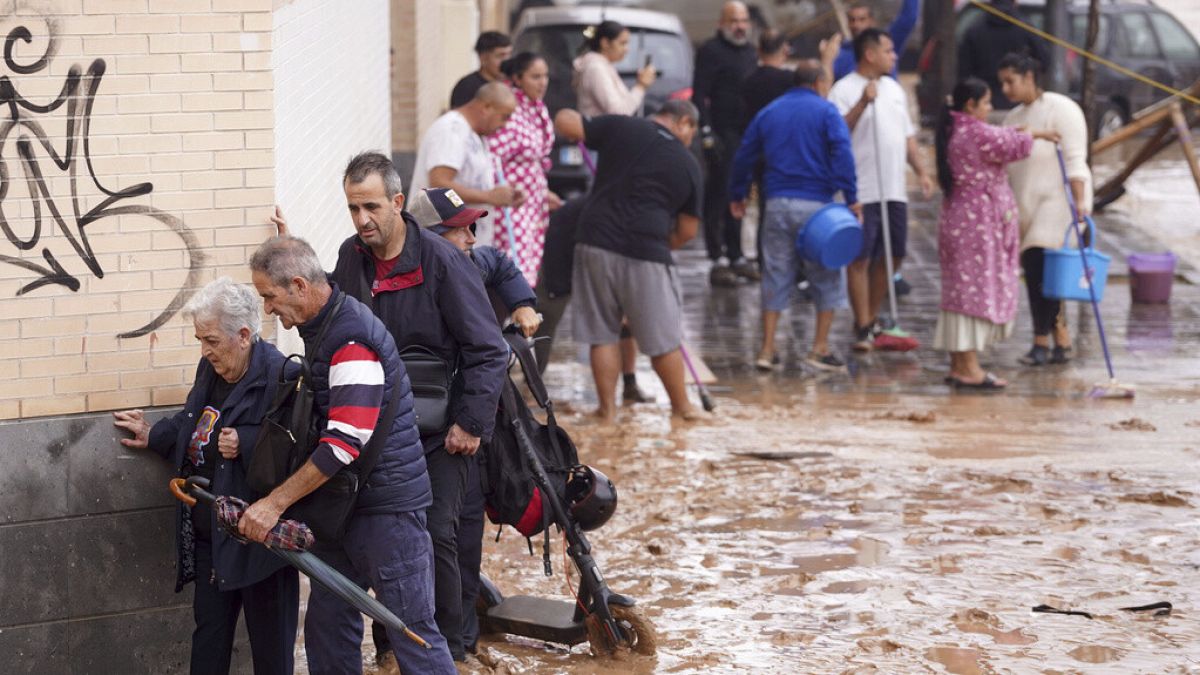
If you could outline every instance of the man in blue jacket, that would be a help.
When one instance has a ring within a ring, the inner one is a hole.
[[[887,31],[893,42],[897,53],[901,53],[916,24],[920,9],[920,0],[903,0],[900,10]],[[865,2],[856,2],[847,12],[848,27],[853,38],[869,28],[877,27],[873,7]],[[842,42],[841,47],[833,66],[834,80],[838,80],[855,70],[857,66],[853,45],[854,39],[847,39]],[[893,68],[892,76],[896,77],[896,69]]]
[[[433,620],[431,540],[426,530],[426,512],[433,499],[423,450],[416,426],[411,384],[392,337],[370,310],[329,282],[313,249],[301,239],[285,236],[268,239],[250,258],[251,277],[268,313],[277,316],[285,328],[297,328],[305,344],[305,356],[310,362],[315,414],[323,426],[318,444],[305,463],[268,495],[250,505],[238,525],[245,537],[261,543],[284,511],[347,467],[355,467],[362,452],[378,446],[377,460],[369,474],[359,477],[361,488],[341,541],[326,543],[315,551],[323,560],[359,585],[372,587],[378,599],[432,646],[428,651],[401,634],[393,636],[392,647],[398,659],[414,672],[454,674],[456,669]],[[315,584],[308,601],[304,632],[309,671],[315,673],[361,673],[362,614],[329,591]],[[386,434],[371,446],[375,434]]]
[[[763,340],[755,365],[761,370],[770,371],[778,365],[774,336],[781,312],[789,305],[802,266],[815,297],[817,316],[813,345],[805,361],[814,368],[841,372],[846,366],[831,350],[827,341],[835,310],[848,306],[843,270],[830,270],[800,259],[795,246],[796,236],[809,217],[841,192],[851,208],[858,212],[854,159],[847,125],[835,106],[817,93],[827,77],[819,61],[811,59],[799,62],[795,76],[797,86],[767,106],[752,121],[735,156],[730,190],[731,210],[736,214],[745,212],[745,201],[756,163],[761,159],[765,162],[762,187],[766,195],[763,233],[763,275],[761,284]]]
[[[469,568],[467,576],[478,576],[478,552],[482,540],[462,530],[464,515],[469,522],[474,516],[464,512],[464,501],[478,448],[491,437],[509,354],[475,265],[448,241],[422,229],[403,209],[405,201],[400,178],[389,158],[380,153],[364,152],[351,159],[344,172],[343,186],[356,234],[343,241],[331,279],[350,295],[363,301],[385,325],[400,350],[419,345],[435,353],[456,371],[448,408],[448,427],[421,434],[434,500],[428,511],[428,527],[434,546],[435,619],[455,661],[464,661],[462,568]]]

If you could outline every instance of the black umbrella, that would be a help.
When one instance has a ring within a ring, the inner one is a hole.
[[[312,544],[312,537],[306,525],[297,521],[281,520],[271,531],[264,546],[317,583],[369,617],[391,629],[402,633],[425,649],[430,649],[431,645],[405,625],[403,621],[379,601],[314,554],[303,549]],[[177,478],[170,482],[170,490],[178,499],[193,507],[198,500],[233,515],[231,520],[219,517],[219,525],[237,539],[245,541],[236,529],[237,518],[246,505],[233,497],[217,497],[205,489],[209,486],[209,481],[203,477],[193,476],[185,480]]]

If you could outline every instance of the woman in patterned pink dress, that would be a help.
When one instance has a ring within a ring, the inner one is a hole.
[[[548,66],[544,59],[530,52],[521,52],[500,66],[512,85],[517,101],[516,108],[506,125],[488,138],[489,148],[502,173],[497,182],[519,187],[526,196],[524,204],[497,217],[493,244],[514,259],[531,287],[535,285],[544,250],[544,240],[549,211],[561,206],[561,199],[549,191],[546,173],[551,164],[549,156],[554,144],[553,125],[543,100],[548,84]]]
[[[1029,156],[1034,139],[1056,140],[1058,134],[1048,130],[1030,134],[1018,129],[993,126],[986,121],[992,108],[988,84],[971,77],[955,86],[949,105],[945,106],[936,130],[938,176],[944,195],[939,226],[939,251],[942,291],[934,348],[950,351],[951,368],[947,382],[957,387],[999,389],[1008,383],[981,368],[976,353],[1012,334],[1018,302],[1020,236],[1016,203],[1004,166]]]

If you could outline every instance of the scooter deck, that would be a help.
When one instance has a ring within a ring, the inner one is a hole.
[[[528,596],[510,596],[480,615],[486,630],[523,636],[545,641],[574,646],[587,640],[586,628],[583,623],[574,621],[575,605],[571,602]]]

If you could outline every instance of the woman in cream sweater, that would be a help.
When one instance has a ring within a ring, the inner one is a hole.
[[[1028,158],[1008,165],[1008,174],[1018,207],[1021,238],[1021,264],[1024,274],[1033,322],[1034,345],[1021,362],[1033,366],[1068,362],[1070,358],[1071,338],[1062,310],[1063,302],[1044,298],[1042,291],[1044,250],[1061,248],[1071,221],[1070,209],[1064,191],[1054,144],[1045,140],[1037,140]],[[1040,62],[1026,54],[1009,54],[1000,62],[998,74],[1005,96],[1018,105],[1004,119],[1005,126],[1058,132],[1071,187],[1081,217],[1089,215],[1092,208],[1092,176],[1086,160],[1088,138],[1085,117],[1079,106],[1066,96],[1043,90],[1039,82]],[[1051,334],[1055,345],[1051,350]]]
[[[636,83],[631,88],[625,86],[614,64],[624,60],[629,48],[630,33],[623,25],[614,21],[605,21],[588,29],[587,51],[574,60],[575,79],[574,84],[578,100],[578,111],[585,116],[609,114],[632,115],[637,113],[642,105],[646,91],[656,79],[656,71],[650,64],[638,71]]]

